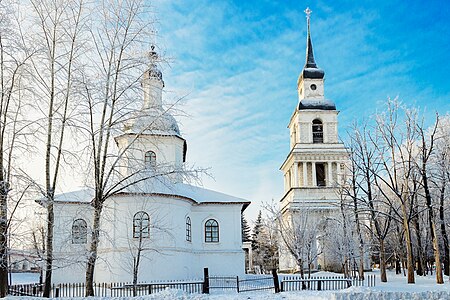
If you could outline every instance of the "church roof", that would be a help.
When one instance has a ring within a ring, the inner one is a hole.
[[[334,102],[330,100],[326,99],[303,99],[299,102],[298,109],[301,110],[336,110],[336,106]]]
[[[166,196],[186,198],[198,204],[244,204],[244,210],[250,203],[250,201],[244,199],[201,187],[183,183],[170,183],[163,180],[153,180],[151,181],[144,181],[132,186],[117,194],[116,197],[122,195],[147,195]],[[93,199],[95,194],[93,189],[86,188],[71,192],[59,194],[55,195],[55,202],[66,203],[90,203]],[[42,198],[39,202],[44,202]]]

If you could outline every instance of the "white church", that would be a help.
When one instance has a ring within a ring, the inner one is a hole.
[[[307,8],[307,31],[306,62],[299,76],[297,83],[298,101],[288,125],[290,133],[290,147],[288,155],[280,168],[284,175],[284,194],[280,201],[280,209],[283,218],[286,222],[301,223],[302,218],[309,218],[309,222],[318,227],[317,234],[313,245],[316,257],[312,263],[312,268],[316,270],[319,266],[323,268],[331,265],[333,260],[321,240],[321,233],[327,224],[327,219],[337,213],[339,208],[339,195],[337,185],[345,180],[346,164],[348,164],[348,154],[346,148],[338,139],[338,112],[334,102],[325,98],[324,87],[324,71],[317,66],[314,57],[310,31],[310,20],[309,15],[311,11]],[[297,271],[298,267],[293,256],[285,245],[281,244],[279,267],[281,271]]]
[[[111,196],[106,202],[102,213],[99,251],[94,277],[94,282],[130,282],[133,277],[133,266],[139,260],[138,281],[167,280],[201,278],[205,267],[209,267],[209,273],[215,275],[243,275],[245,270],[244,253],[242,248],[241,227],[241,214],[250,203],[249,201],[186,183],[183,178],[182,173],[170,172],[170,174],[158,176],[127,188],[121,193]],[[126,149],[120,168],[121,175],[125,176],[141,169],[151,173],[166,168],[173,170],[181,170],[186,160],[187,144],[181,135],[177,122],[164,108],[162,98],[164,83],[162,74],[153,60],[142,79],[143,97],[141,110],[125,123],[123,134],[114,138],[119,151]],[[57,195],[55,202],[55,229],[54,233],[55,269],[53,276],[53,283],[84,282],[85,278],[86,258],[93,215],[91,203],[94,196],[91,188]],[[152,51],[151,56],[157,55]]]

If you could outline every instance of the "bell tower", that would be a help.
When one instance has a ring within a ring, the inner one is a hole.
[[[325,72],[317,66],[314,56],[310,25],[311,11],[308,7],[305,11],[307,19],[306,62],[300,73],[297,83],[298,102],[288,125],[290,132],[290,146],[288,154],[280,169],[284,175],[284,195],[280,201],[281,211],[285,220],[299,220],[307,215],[309,220],[323,230],[329,217],[336,212],[339,203],[338,186],[345,178],[345,165],[348,160],[346,147],[338,139],[338,113],[334,102],[325,98],[324,80]],[[292,256],[284,247],[280,248],[280,270],[294,270],[298,268]],[[320,249],[321,253],[313,264],[316,269],[319,264],[323,267],[327,265],[326,256],[326,249]],[[318,237],[313,248],[318,249],[322,247],[321,242]]]

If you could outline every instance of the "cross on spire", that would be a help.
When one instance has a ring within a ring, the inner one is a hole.
[[[308,20],[309,21],[311,13],[312,13],[312,10],[309,9],[309,7],[307,7],[304,12],[305,12],[306,16]]]

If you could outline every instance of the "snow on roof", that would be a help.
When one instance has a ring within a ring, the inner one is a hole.
[[[92,189],[87,188],[70,192],[55,195],[55,201],[58,202],[84,202],[88,203],[91,202],[94,197],[95,193],[93,189]]]
[[[250,201],[222,193],[197,186],[183,183],[172,183],[167,180],[148,180],[136,184],[125,189],[120,194],[149,194],[160,195],[177,196],[190,199],[199,204],[210,204],[214,203],[225,204],[243,204],[246,208],[250,203]],[[94,196],[94,189],[83,189],[75,191],[56,195],[55,202],[76,203],[90,203]]]
[[[298,109],[301,110],[315,109],[322,110],[336,110],[336,107],[334,102],[330,100],[326,99],[303,99],[299,102]]]
[[[137,193],[148,194],[157,194],[177,196],[188,198],[200,204],[207,203],[214,203],[233,204],[242,203],[248,205],[250,201],[212,190],[184,183],[174,183],[164,180],[158,179],[160,180],[154,180],[142,182],[127,188],[123,193],[139,194]]]

